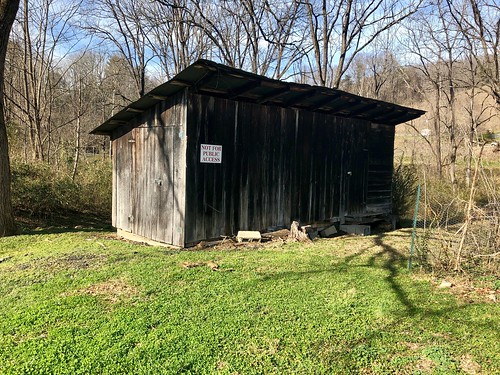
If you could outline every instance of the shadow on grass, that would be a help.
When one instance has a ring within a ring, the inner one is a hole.
[[[404,309],[407,315],[416,315],[420,309],[413,304],[403,286],[397,280],[398,275],[401,270],[406,269],[407,259],[394,247],[389,244],[384,240],[388,237],[394,237],[394,233],[380,233],[372,237],[372,244],[360,249],[353,253],[343,256],[340,262],[333,264],[329,267],[301,272],[287,272],[264,276],[262,280],[277,278],[298,278],[323,272],[347,272],[349,267],[368,267],[373,268],[377,267],[387,270],[388,273],[384,280],[404,307]],[[367,257],[367,262],[362,265],[358,264],[352,265],[353,261],[362,257]],[[377,247],[382,249],[374,254],[372,250]],[[356,236],[348,239],[356,240]],[[403,237],[401,234],[396,236]]]
[[[109,218],[90,213],[83,213],[73,211],[55,212],[43,214],[31,214],[27,212],[16,212],[16,223],[18,227],[18,233],[23,235],[42,234],[56,234],[76,232],[104,232],[113,230]]]
[[[384,232],[373,236],[373,247],[377,246],[382,249],[368,258],[367,266],[371,267],[375,267],[378,261],[381,263],[382,268],[388,271],[388,274],[385,278],[386,283],[391,289],[404,307],[408,315],[413,315],[417,314],[419,309],[414,305],[408,296],[408,294],[397,280],[398,273],[407,267],[407,259],[398,249],[384,241],[388,237],[405,237],[402,235],[396,235]],[[347,265],[355,259],[365,254],[371,247],[371,246],[344,258],[343,263]]]
[[[384,242],[385,234],[380,234],[374,238],[374,243],[384,249],[370,257],[368,263],[370,266],[374,266],[377,258],[380,258],[384,260],[383,267],[390,272],[386,278],[385,277],[387,283],[394,292],[400,301],[405,307],[408,313],[412,315],[416,313],[416,308],[410,300],[401,285],[396,280],[397,272],[406,266],[406,259],[397,250],[397,249]]]
[[[469,315],[474,317],[476,306],[469,304],[460,304],[451,299],[443,303],[432,305],[424,301],[420,303],[410,299],[410,293],[418,293],[418,291],[409,288],[399,281],[402,272],[406,272],[407,266],[407,257],[389,243],[388,239],[393,238],[394,234],[389,232],[371,236],[372,244],[357,250],[353,253],[342,257],[337,263],[333,263],[328,266],[299,272],[288,271],[264,276],[259,280],[268,281],[279,279],[298,280],[322,273],[349,273],[349,268],[380,269],[386,270],[387,274],[383,277],[388,289],[390,289],[400,303],[401,308],[394,312],[395,320],[388,324],[394,325],[404,321],[409,318],[420,322],[424,319],[437,319],[442,322],[453,322],[456,318],[460,319]],[[489,332],[498,332],[500,328],[498,319],[492,313],[486,320],[470,322],[471,327],[484,329]],[[446,323],[437,323],[436,329],[449,329]],[[383,327],[372,330],[372,336],[384,331]],[[360,343],[370,339],[371,335],[360,338]],[[440,293],[431,289],[430,293]],[[411,278],[409,273],[405,276]]]

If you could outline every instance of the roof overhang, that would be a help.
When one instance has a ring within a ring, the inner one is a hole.
[[[362,97],[339,90],[323,87],[276,80],[206,60],[198,60],[165,83],[157,87],[133,103],[124,108],[92,131],[91,134],[110,135],[114,129],[126,124],[140,114],[152,107],[159,102],[166,99],[187,88],[195,93],[233,100],[326,113],[337,116],[365,120],[382,124],[395,125],[418,118],[423,115],[425,111],[402,106],[378,100]]]

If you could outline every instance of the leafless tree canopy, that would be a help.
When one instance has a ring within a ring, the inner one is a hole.
[[[337,0],[124,0],[85,1],[81,0],[23,0],[14,22],[15,2],[0,0],[0,12],[7,22],[2,21],[0,38],[2,73],[0,140],[0,214],[0,235],[11,232],[13,226],[8,213],[10,175],[7,142],[9,138],[11,159],[23,163],[39,162],[54,165],[69,165],[70,178],[77,179],[82,160],[108,153],[107,139],[88,136],[89,131],[158,84],[164,82],[198,59],[204,58],[273,78],[342,89],[361,95],[425,109],[427,113],[422,119],[398,128],[403,130],[396,143],[396,154],[410,163],[422,162],[457,197],[467,195],[467,226],[463,233],[472,233],[473,199],[477,199],[478,185],[486,186],[483,201],[498,204],[498,169],[481,170],[482,162],[498,154],[485,147],[485,135],[500,133],[500,16],[499,0]],[[10,18],[14,23],[9,37]]]
[[[88,130],[158,84],[168,79],[199,58],[205,58],[274,78],[341,88],[362,95],[419,107],[422,102],[429,112],[427,119],[434,133],[445,135],[425,140],[440,176],[445,167],[453,185],[458,184],[454,171],[459,148],[463,142],[462,129],[467,128],[469,143],[476,132],[493,118],[484,95],[499,104],[499,7],[496,0],[424,1],[296,0],[284,3],[277,0],[238,1],[216,0],[107,0],[96,2],[49,0],[23,0],[10,39],[6,69],[6,116],[17,143],[13,149],[25,160],[32,159],[57,162],[63,150],[91,146],[99,149],[102,145],[86,136]],[[462,93],[472,98],[468,106],[468,126],[458,119],[462,106],[456,103]],[[79,110],[66,111],[66,103]],[[64,151],[78,156],[74,151]]]

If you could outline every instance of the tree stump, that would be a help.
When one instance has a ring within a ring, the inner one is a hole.
[[[298,221],[293,221],[291,225],[290,230],[289,239],[293,239],[302,242],[311,242],[311,240],[308,236],[307,233],[302,230]]]

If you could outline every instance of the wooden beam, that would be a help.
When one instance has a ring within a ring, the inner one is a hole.
[[[331,114],[336,114],[348,107],[354,105],[358,103],[358,100],[349,101],[349,100],[344,97],[340,96],[341,97],[336,100],[335,100],[333,105],[325,108],[325,111]],[[337,102],[337,104],[334,103]]]
[[[285,106],[293,106],[293,105],[298,103],[303,100],[313,96],[317,93],[317,90],[316,89],[312,89],[306,91],[301,94],[300,94],[294,98],[289,100],[284,103]]]
[[[215,70],[211,71],[206,73],[202,78],[197,81],[192,83],[191,85],[194,90],[197,91],[201,88],[213,77],[216,72]],[[220,92],[220,91],[221,90],[217,91]]]
[[[172,79],[169,83],[174,85],[179,86],[187,87],[192,85],[192,83],[187,81],[182,80],[175,78],[177,79]]]
[[[115,120],[111,119],[108,123],[111,125],[123,125],[128,123],[128,121],[119,120]]]
[[[376,123],[378,121],[383,123],[392,122],[401,117],[406,116],[406,112],[394,110],[385,115],[377,116],[374,119]]]
[[[145,111],[144,110],[131,107],[129,107],[125,109],[127,112],[137,113],[141,113]]]
[[[394,117],[389,120],[391,124],[395,124],[394,125],[405,122],[409,120],[414,118],[415,117],[411,114],[405,113],[403,112],[400,116]]]
[[[250,81],[239,87],[228,92],[229,97],[227,98],[231,99],[234,99],[243,94],[255,88],[260,86],[261,81]]]
[[[195,91],[199,93],[212,93],[222,95],[223,97],[227,96],[228,92],[224,90],[212,88],[203,87],[203,88],[196,89]]]
[[[377,105],[376,103],[372,103],[370,104],[365,102],[364,104],[363,102],[351,108],[349,115],[352,116],[357,116],[361,114],[366,113],[366,111],[376,107]]]
[[[376,109],[366,111],[363,113],[358,114],[359,116],[364,117],[368,117],[372,118],[382,113],[385,113],[389,111],[388,107],[383,107],[378,104],[376,104],[375,107]]]
[[[160,100],[165,100],[169,97],[166,96],[153,94],[148,94],[149,97],[153,99]]]
[[[330,94],[324,94],[322,95],[327,95],[327,97],[317,102],[312,106],[309,106],[308,109],[313,111],[318,109],[326,105],[327,105],[340,97],[340,93],[336,93],[332,95]]]
[[[258,100],[257,101],[258,104],[262,104],[272,100],[282,95],[290,90],[290,86],[286,85],[274,91],[269,95],[265,96]]]

